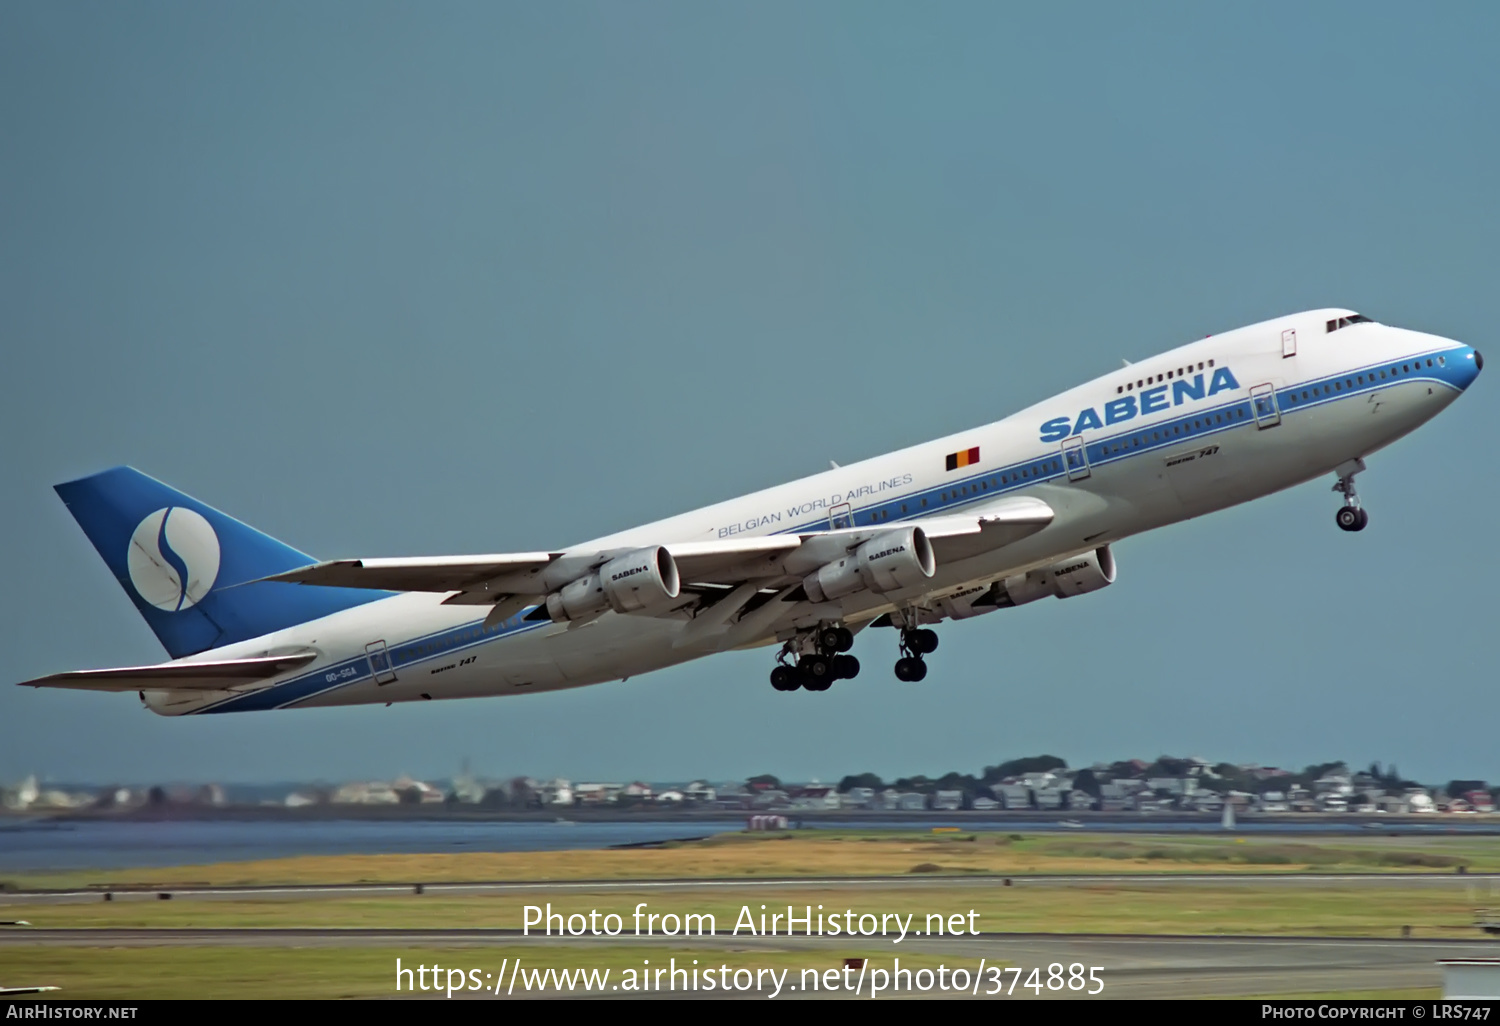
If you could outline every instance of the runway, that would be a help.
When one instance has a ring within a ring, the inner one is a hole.
[[[801,877],[708,879],[684,878],[645,880],[491,881],[466,882],[215,887],[211,886],[96,888],[82,890],[0,891],[0,905],[97,902],[107,893],[112,901],[159,900],[163,893],[180,900],[312,900],[322,898],[382,897],[403,894],[424,894],[453,896],[516,893],[616,892],[822,888],[881,890],[885,889],[1027,887],[1089,887],[1105,885],[1134,887],[1235,886],[1321,887],[1332,885],[1395,886],[1500,890],[1500,874],[1408,873],[1328,874],[1297,873],[1183,874],[965,875],[912,875],[869,877]]]
[[[1500,941],[1131,935],[984,934],[957,938],[912,938],[888,946],[890,958],[937,954],[948,967],[974,969],[980,961],[1046,972],[1052,962],[1099,967],[1106,997],[1121,998],[1243,996],[1431,988],[1442,986],[1437,959],[1500,956]],[[293,929],[13,929],[0,931],[0,948],[22,946],[119,947],[374,947],[410,950],[414,960],[455,948],[523,947],[528,965],[576,968],[576,953],[564,964],[548,958],[548,950],[619,946],[687,949],[708,964],[745,962],[756,951],[807,952],[807,968],[820,971],[839,966],[848,950],[870,951],[872,942],[852,943],[845,938],[715,936],[690,938],[525,938],[510,930]],[[1022,987],[1011,998],[1083,997],[1077,993],[1043,991],[1039,996]],[[485,967],[485,956],[477,950],[469,965]],[[871,965],[891,967],[882,957]]]

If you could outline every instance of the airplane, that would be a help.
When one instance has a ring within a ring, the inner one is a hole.
[[[1354,488],[1367,457],[1435,417],[1474,382],[1484,363],[1476,349],[1448,338],[1385,325],[1347,309],[1323,309],[1275,319],[1198,340],[1115,370],[996,422],[578,545],[544,551],[414,558],[314,559],[132,468],[116,467],[55,489],[172,658],[163,664],[63,672],[24,682],[26,686],[137,692],[146,707],[165,716],[523,694],[621,680],[730,649],[776,647],[770,681],[777,691],[821,692],[860,673],[854,636],[870,628],[894,629],[897,679],[919,683],[939,642],[934,625],[981,616],[1052,596],[1068,599],[1107,587],[1117,579],[1114,545],[1132,536],[1333,474],[1338,528],[1361,532],[1370,520]]]

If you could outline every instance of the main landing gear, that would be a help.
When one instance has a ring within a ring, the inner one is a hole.
[[[788,642],[778,657],[778,664],[770,674],[771,685],[777,691],[794,691],[800,688],[810,691],[827,691],[835,680],[855,678],[860,670],[859,660],[846,653],[853,647],[854,633],[842,625],[831,625],[800,634]],[[797,653],[801,653],[794,664],[788,661]]]
[[[1341,530],[1353,532],[1362,531],[1368,524],[1368,513],[1364,510],[1356,493],[1354,481],[1355,476],[1367,468],[1362,460],[1354,459],[1340,466],[1337,470],[1339,477],[1332,490],[1344,494],[1344,505],[1336,512],[1336,521]]]
[[[927,628],[902,629],[900,637],[900,647],[903,654],[895,664],[895,676],[903,682],[918,682],[926,677],[928,668],[922,656],[933,653],[938,647],[939,639],[935,631]]]

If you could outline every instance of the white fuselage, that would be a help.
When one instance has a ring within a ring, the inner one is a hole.
[[[1478,374],[1475,351],[1452,340],[1366,321],[1328,330],[1346,310],[1321,310],[1274,320],[1197,341],[1092,380],[997,422],[571,547],[569,551],[703,541],[841,526],[866,526],[972,511],[1019,494],[1040,497],[1056,512],[1052,523],[1027,538],[940,565],[918,595],[856,592],[835,602],[791,602],[712,631],[698,630],[690,613],[661,617],[608,613],[582,626],[524,619],[525,611],[487,630],[482,607],[444,604],[444,595],[404,592],[269,635],[191,657],[211,660],[314,648],[320,655],[311,666],[241,693],[149,692],[148,707],[169,714],[504,695],[579,686],[630,677],[726,649],[773,643],[819,623],[842,622],[856,630],[901,605],[937,600],[1149,530],[1279,491],[1344,467],[1414,430],[1451,403]],[[946,455],[976,450],[979,461],[947,470]],[[383,650],[390,668],[370,660]]]

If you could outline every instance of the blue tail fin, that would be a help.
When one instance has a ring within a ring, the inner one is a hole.
[[[384,597],[387,593],[363,590],[309,587],[279,582],[247,582],[317,562],[310,557],[130,467],[116,467],[54,488],[172,658],[178,658],[272,632]]]

